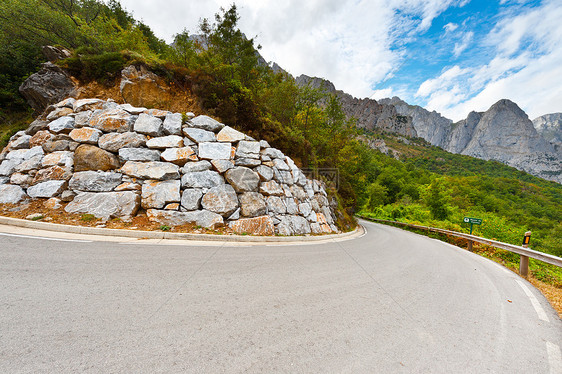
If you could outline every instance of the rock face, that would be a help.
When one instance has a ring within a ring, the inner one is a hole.
[[[369,130],[377,129],[402,135],[415,137],[417,134],[410,117],[400,114],[393,105],[384,104],[368,98],[362,99],[355,98],[348,94],[342,91],[336,90],[333,83],[323,79],[302,75],[296,78],[297,85],[323,89],[329,93],[334,93],[339,98],[342,105],[342,109],[348,118],[353,117],[357,119],[357,126]]]
[[[525,113],[514,103],[508,100],[500,100],[484,113],[470,113],[467,119],[457,124],[452,131],[449,142],[445,148],[450,151],[488,160],[495,160],[540,177],[562,183],[562,155],[556,151],[554,146],[539,135]]]
[[[209,228],[216,228],[226,224],[239,234],[270,235],[300,235],[319,232],[328,233],[337,231],[329,205],[324,186],[318,181],[308,180],[291,159],[265,142],[259,142],[207,116],[190,117],[158,110],[141,108],[93,99],[68,99],[52,106],[40,117],[51,119],[32,124],[33,129],[13,136],[5,150],[0,165],[0,203],[17,203],[28,198],[52,199],[46,206],[58,209],[68,203],[64,208],[69,213],[88,213],[100,218],[129,217],[146,212],[149,219],[160,224],[174,226],[188,224]],[[320,223],[318,218],[328,215],[327,222]]]
[[[378,101],[379,104],[393,106],[399,115],[410,117],[417,136],[422,138],[434,145],[440,146],[442,147],[446,143],[451,129],[452,121],[442,116],[438,113],[434,111],[430,112],[420,106],[410,105],[397,97],[393,97],[392,99],[383,99]]]
[[[562,113],[553,113],[544,115],[533,120],[533,124],[539,135],[552,144],[557,152],[562,152]]]
[[[431,112],[421,107],[408,104],[397,97],[377,101],[369,99],[358,99],[336,89],[332,83],[323,79],[302,75],[296,78],[297,84],[323,90],[336,95],[340,100],[344,112],[348,118],[353,117],[357,118],[357,126],[365,129],[383,131],[411,137],[420,137],[432,144],[453,153],[459,153],[487,160],[496,160],[542,178],[562,183],[562,133],[561,129],[562,114],[557,113],[537,118],[533,124],[516,104],[508,100],[500,100],[484,113],[471,112],[466,119],[455,123],[436,112]],[[369,142],[369,146],[385,153],[389,151],[384,143]]]
[[[71,96],[75,93],[76,87],[70,76],[59,67],[51,62],[47,62],[42,65],[40,71],[30,76],[19,88],[20,93],[24,96],[32,108],[41,113],[49,105],[56,103],[69,96]]]
[[[412,106],[395,97],[391,99],[384,99],[379,102],[394,106],[399,114],[411,117],[418,136],[423,138],[432,144],[440,147],[450,152],[463,154],[487,160],[496,160],[542,178],[562,183],[562,157],[560,153],[560,143],[556,144],[556,133],[561,138],[562,114],[560,117],[561,121],[556,124],[556,115],[540,117],[536,120],[536,124],[531,122],[523,111],[514,103],[508,100],[500,100],[484,113],[472,112],[465,119],[453,124],[451,120],[445,118],[435,112],[430,112],[418,106]],[[547,123],[554,123],[551,128]]]

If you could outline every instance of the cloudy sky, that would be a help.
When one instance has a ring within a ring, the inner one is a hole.
[[[456,121],[466,117],[471,110],[484,111],[501,98],[511,99],[524,109],[531,119],[546,113],[562,112],[562,1],[488,0],[238,0],[241,30],[262,46],[261,52],[266,60],[275,62],[295,76],[302,74],[330,79],[335,86],[357,97],[379,98],[397,96],[412,104],[435,110]],[[228,8],[233,0],[121,0],[122,5],[150,26],[159,37],[171,42],[173,35],[186,28],[190,33],[197,33],[200,18],[211,18],[222,7]]]

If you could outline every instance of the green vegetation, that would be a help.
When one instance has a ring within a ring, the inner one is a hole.
[[[162,231],[167,231],[171,230],[171,227],[167,225],[162,225],[158,228]]]
[[[496,248],[486,245],[478,243],[473,243],[473,252],[497,262],[516,272],[519,272],[519,266],[520,256],[512,252]],[[540,281],[558,288],[562,288],[562,268],[539,261],[531,258],[529,261],[529,271],[531,277]],[[403,229],[444,241],[463,248],[467,248],[468,242],[467,240],[446,235],[397,225],[388,224]],[[362,218],[374,218],[372,214],[368,213]]]
[[[339,226],[345,230],[352,214],[358,210],[379,218],[408,221],[466,232],[469,228],[461,224],[463,216],[479,217],[485,221],[474,234],[518,244],[526,230],[534,231],[530,247],[562,256],[562,186],[536,178],[501,164],[448,153],[419,139],[405,139],[382,134],[359,133],[353,121],[346,118],[336,97],[310,87],[300,87],[288,76],[274,73],[260,57],[254,39],[245,37],[237,26],[239,18],[235,5],[220,11],[213,20],[203,20],[195,37],[185,30],[177,34],[171,47],[158,39],[146,25],[136,20],[114,0],[107,3],[95,0],[4,0],[0,5],[0,133],[4,141],[30,119],[30,111],[17,89],[25,77],[37,71],[41,62],[41,45],[62,45],[72,51],[71,58],[58,62],[84,83],[93,80],[110,84],[127,64],[142,65],[169,81],[188,88],[208,114],[258,139],[264,139],[290,156],[303,168],[337,168],[339,172],[339,190],[336,196],[343,214],[338,217]],[[370,149],[357,136],[382,136],[395,154],[400,155],[400,160]]]
[[[395,137],[384,135],[387,145],[401,154],[401,160],[386,161],[370,187],[370,191],[378,191],[371,196],[376,202],[370,201],[362,207],[362,212],[374,218],[397,220],[465,232],[469,232],[469,225],[461,222],[464,216],[483,218],[483,225],[475,226],[474,234],[514,244],[521,244],[524,232],[529,230],[533,232],[530,248],[562,256],[562,186],[533,176],[496,162],[480,160],[465,156],[448,153],[436,147],[430,147],[423,141],[409,139],[416,144],[406,145]]]
[[[80,219],[84,222],[89,222],[97,219],[96,218],[93,214],[83,214]]]

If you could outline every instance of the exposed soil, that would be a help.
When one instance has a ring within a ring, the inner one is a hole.
[[[129,221],[116,218],[105,221],[88,214],[69,214],[64,209],[67,203],[61,203],[61,208],[57,209],[48,208],[44,206],[46,199],[36,199],[16,205],[10,204],[0,204],[0,216],[25,219],[31,215],[42,215],[42,217],[33,219],[37,221],[78,226],[144,231],[165,231],[183,233],[205,234],[228,235],[233,235],[234,233],[227,225],[213,230],[199,227],[194,224],[188,224],[179,226],[171,227],[150,221],[145,212],[141,211]]]

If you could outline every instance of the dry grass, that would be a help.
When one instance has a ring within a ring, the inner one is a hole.
[[[144,212],[140,212],[129,221],[125,221],[118,218],[111,219],[107,221],[103,221],[90,215],[82,214],[70,214],[64,211],[64,202],[61,208],[55,210],[44,207],[45,200],[37,199],[21,205],[0,204],[0,215],[8,217],[23,219],[32,214],[40,214],[44,216],[38,221],[53,223],[91,227],[101,227],[113,229],[117,229],[147,231],[162,231],[163,226],[162,224],[150,221]],[[187,224],[170,228],[165,231],[174,232],[204,234],[230,235],[234,233],[227,225],[213,230],[199,227],[194,224]]]
[[[554,286],[540,281],[532,277],[528,277],[528,281],[533,284],[536,288],[540,290],[550,303],[557,312],[560,318],[562,318],[562,289],[558,288]]]

